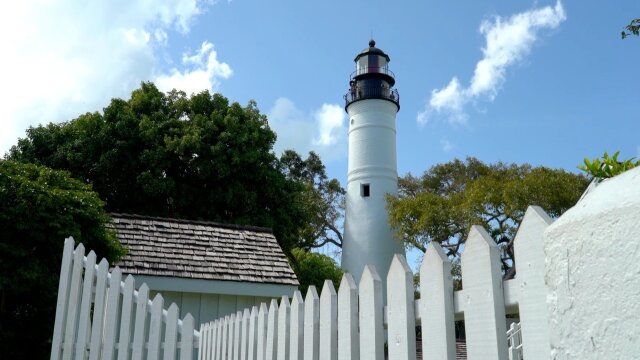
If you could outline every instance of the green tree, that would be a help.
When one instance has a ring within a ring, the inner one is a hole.
[[[266,116],[260,113],[253,101],[244,107],[236,103],[231,104],[224,96],[206,91],[190,96],[175,90],[166,94],[162,93],[151,83],[143,83],[127,100],[115,99],[100,113],[87,113],[67,122],[29,128],[27,136],[11,149],[9,158],[21,162],[41,164],[57,169],[68,170],[73,176],[91,185],[105,202],[108,211],[254,225],[272,228],[285,252],[298,245],[301,233],[307,222],[305,208],[301,199],[306,184],[286,176],[279,161],[272,150],[277,135],[269,128]]]
[[[636,161],[633,158],[620,161],[618,160],[619,152],[618,150],[613,156],[609,156],[607,152],[605,152],[602,158],[596,158],[592,160],[585,158],[583,165],[579,165],[578,168],[584,171],[592,177],[592,178],[600,180],[606,178],[610,178],[637,166],[640,166],[640,160]]]
[[[63,243],[66,237],[73,236],[77,242],[82,242],[89,250],[94,250],[100,258],[104,257],[113,263],[123,254],[123,250],[112,231],[104,226],[111,220],[103,208],[103,203],[89,186],[71,177],[68,172],[52,170],[42,166],[0,160],[0,352],[5,359],[21,359],[44,358],[48,356],[55,312],[56,300]]]
[[[326,174],[326,170],[319,157],[316,153],[310,152],[308,158],[304,160],[294,151],[286,150],[281,157],[280,161],[287,178],[303,185],[304,190],[301,194],[301,200],[307,221],[300,231],[300,241],[298,246],[306,250],[331,244],[341,248],[343,239],[341,226],[344,213],[345,192],[337,179],[329,179]]]
[[[505,163],[486,164],[475,158],[467,158],[465,162],[457,159],[450,162],[433,166],[420,177],[415,177],[409,174],[399,179],[399,197],[387,197],[391,225],[407,246],[425,251],[428,242],[437,241],[453,260],[457,261],[471,225],[478,224],[483,225],[503,251],[503,270],[508,271],[513,266],[513,239],[528,205],[540,205],[551,217],[556,217],[575,204],[588,184],[588,178],[562,170]]]
[[[291,262],[292,267],[297,276],[300,283],[299,289],[304,297],[310,285],[315,285],[319,293],[322,288],[325,280],[331,280],[337,290],[343,275],[343,273],[335,261],[329,256],[317,253],[310,252],[297,248],[292,251],[293,258]]]
[[[636,18],[638,19],[634,19],[624,28],[626,29],[621,32],[621,36],[623,40],[624,39],[628,36],[633,35],[640,36],[640,18]]]

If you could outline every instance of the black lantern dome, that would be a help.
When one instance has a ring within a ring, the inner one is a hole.
[[[395,84],[395,78],[393,72],[389,70],[388,65],[390,58],[384,51],[376,47],[376,42],[372,39],[369,43],[369,47],[365,48],[355,57],[356,69],[350,76],[350,88],[348,93],[344,96],[345,100],[345,109],[352,103],[359,100],[370,99],[381,99],[388,100],[396,104],[399,111],[399,95],[396,89],[392,88]]]

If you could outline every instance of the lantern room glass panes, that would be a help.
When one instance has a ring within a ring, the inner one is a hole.
[[[357,70],[356,74],[373,73],[388,73],[388,65],[386,57],[374,54],[364,56],[360,57],[357,62]]]

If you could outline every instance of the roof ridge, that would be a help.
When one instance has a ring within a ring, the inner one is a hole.
[[[181,219],[175,218],[151,216],[134,214],[112,212],[108,214],[112,217],[122,218],[141,219],[157,221],[162,221],[198,225],[206,225],[221,228],[225,228],[239,230],[248,230],[258,232],[273,234],[273,230],[271,228],[254,226],[250,225],[228,224],[202,220]]]

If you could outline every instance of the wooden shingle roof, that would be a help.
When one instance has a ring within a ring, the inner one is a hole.
[[[298,285],[296,277],[270,229],[205,222],[122,214],[111,214],[113,221],[112,225],[121,243],[126,247],[128,252],[117,265],[122,269],[124,274],[174,277],[196,279]]]

